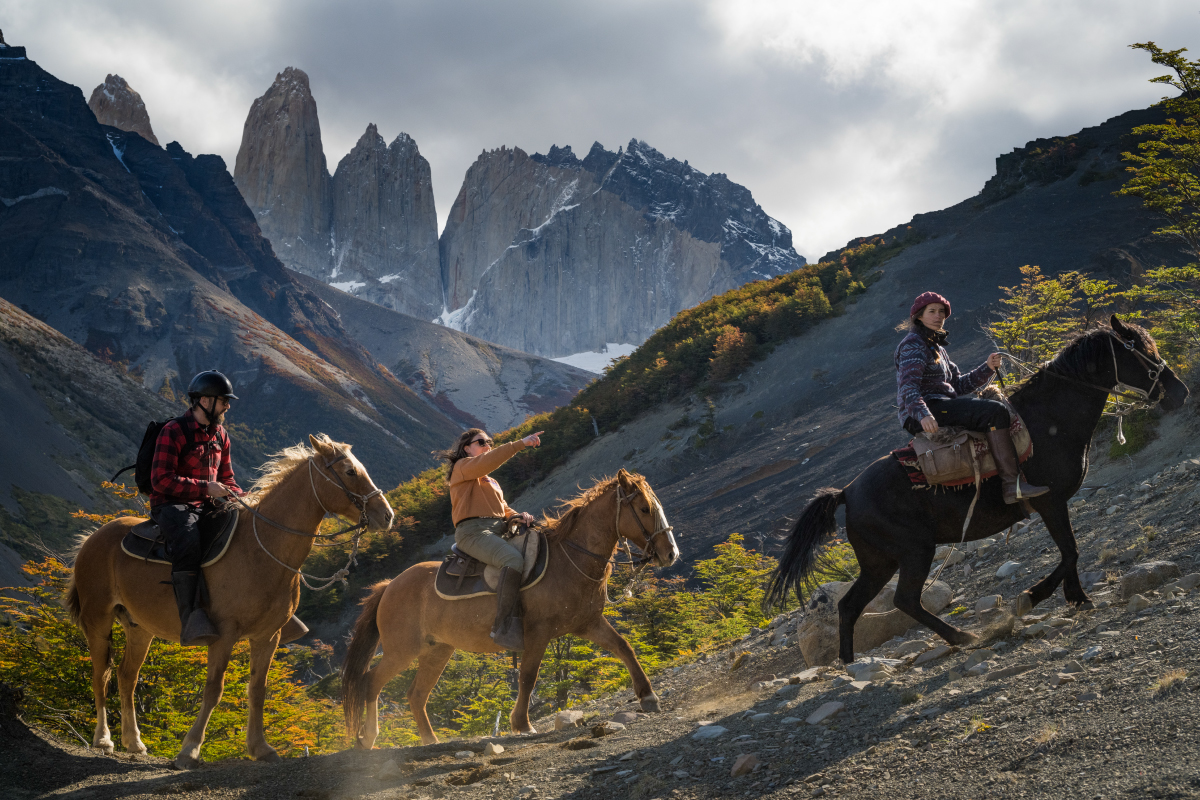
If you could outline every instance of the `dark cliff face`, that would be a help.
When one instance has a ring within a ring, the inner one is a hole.
[[[615,154],[595,143],[582,161],[567,147],[552,147],[547,154],[528,156],[518,148],[485,152],[468,171],[440,241],[447,324],[501,344],[550,357],[604,348],[606,343],[640,343],[678,312],[749,281],[776,276],[805,264],[792,247],[790,230],[765,214],[747,190],[720,174],[707,175],[634,139]]]
[[[243,400],[231,416],[243,462],[256,463],[265,453],[319,430],[353,444],[383,486],[429,464],[428,451],[452,437],[457,427],[384,370],[347,334],[333,310],[295,280],[276,259],[218,156],[191,157],[176,142],[161,150],[135,134],[98,124],[79,90],[56,79],[28,60],[0,60],[0,253],[0,295],[138,378],[151,391],[168,385],[178,393],[193,372],[217,366],[231,375]]]

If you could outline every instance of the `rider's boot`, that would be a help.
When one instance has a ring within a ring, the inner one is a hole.
[[[521,571],[510,567],[506,567],[501,570],[497,588],[497,613],[491,635],[496,644],[507,650],[519,653],[524,651],[523,618],[520,595]]]
[[[218,640],[219,635],[203,608],[199,607],[196,601],[201,575],[197,572],[172,572],[172,582],[181,621],[181,630],[180,643],[185,646],[209,645]]]
[[[289,620],[285,623],[280,632],[280,640],[279,644],[285,644],[301,638],[309,632],[309,628],[296,616],[292,615]]]
[[[1049,492],[1049,487],[1035,486],[1026,482],[1019,469],[1017,454],[1008,429],[988,430],[986,437],[1001,479],[1003,497],[1005,504],[1014,504],[1023,499],[1039,496]]]

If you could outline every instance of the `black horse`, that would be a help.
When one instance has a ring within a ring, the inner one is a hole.
[[[1110,390],[1131,393],[1170,410],[1181,407],[1189,392],[1160,357],[1153,338],[1140,326],[1123,323],[1113,314],[1109,327],[1098,328],[1076,338],[1009,398],[1028,427],[1033,443],[1033,455],[1022,467],[1031,483],[1050,487],[1050,493],[1026,501],[1040,514],[1063,557],[1055,570],[1016,599],[1019,615],[1051,596],[1061,581],[1067,602],[1081,606],[1089,602],[1077,572],[1078,552],[1067,504],[1081,486],[1088,468],[1089,447]],[[845,664],[854,661],[853,628],[864,608],[900,569],[894,605],[954,645],[969,644],[976,637],[941,620],[922,606],[921,596],[938,544],[958,543],[974,491],[914,491],[902,465],[889,455],[875,461],[843,489],[821,488],[798,518],[768,587],[764,606],[773,607],[794,588],[800,600],[819,561],[818,550],[824,539],[836,531],[835,510],[846,503],[846,533],[859,562],[861,574],[839,603],[840,657]],[[971,542],[994,534],[1027,517],[1022,504],[1004,504],[998,476],[985,480],[965,538]]]

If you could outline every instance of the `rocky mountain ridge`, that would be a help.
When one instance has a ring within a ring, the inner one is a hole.
[[[330,177],[321,148],[319,121],[307,74],[289,66],[250,108],[235,169],[235,180],[283,262],[294,269],[386,307],[449,326],[511,348],[550,357],[602,351],[607,343],[640,343],[677,312],[745,282],[778,275],[805,263],[792,246],[790,231],[761,210],[748,190],[720,174],[705,174],[635,139],[613,154],[596,143],[582,160],[568,147],[554,147],[544,156],[505,146],[485,153],[469,168],[440,238],[437,234],[429,166],[410,136],[402,133],[388,146],[372,123]]]
[[[137,133],[156,146],[160,144],[153,131],[150,119],[144,103],[139,93],[135,90],[119,75],[109,74],[103,83],[94,89],[87,104],[102,125],[118,128],[124,131]]]
[[[429,165],[410,136],[401,132],[388,146],[371,123],[353,149],[340,161],[333,176],[327,169],[316,106],[306,72],[290,67],[278,74],[271,87],[251,105],[234,169],[235,182],[282,262],[292,269],[320,279],[389,308],[428,320],[440,313],[441,303],[437,266],[437,227]]]
[[[793,251],[790,230],[765,214],[748,191],[721,174],[707,175],[635,139],[614,154],[596,142],[582,161],[567,147],[552,147],[545,156],[506,147],[483,153],[467,173],[440,240],[447,324],[508,346],[553,357],[603,349],[606,343],[640,343],[678,312],[746,282],[775,276],[802,266],[805,260]]]

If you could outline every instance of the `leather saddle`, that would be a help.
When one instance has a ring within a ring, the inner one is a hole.
[[[227,551],[239,517],[238,508],[230,506],[208,510],[200,516],[199,524],[202,541],[205,545],[202,567],[207,567],[218,561]],[[129,556],[149,562],[171,564],[166,551],[165,539],[158,526],[153,520],[147,520],[129,529],[122,541],[121,548]]]
[[[452,545],[450,554],[446,556],[439,568],[435,578],[435,592],[444,599],[455,600],[495,594],[500,572],[499,568],[488,565],[458,550],[457,545]],[[548,560],[548,548],[544,531],[525,528],[526,532],[507,539],[508,543],[517,548],[524,556],[521,591],[525,591],[540,582],[544,575]]]

